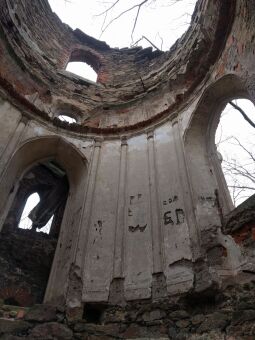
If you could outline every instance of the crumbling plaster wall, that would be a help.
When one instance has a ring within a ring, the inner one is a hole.
[[[70,293],[70,305],[75,306],[79,305],[82,299],[86,301],[108,301],[112,280],[124,278],[124,295],[127,300],[150,298],[152,294],[152,286],[153,276],[157,273],[164,273],[167,291],[163,294],[174,294],[191,289],[198,284],[192,262],[196,261],[204,251],[200,248],[199,211],[195,215],[191,192],[187,189],[190,185],[185,166],[185,159],[178,121],[169,122],[153,131],[120,139],[112,139],[77,137],[59,129],[58,133],[35,121],[28,121],[17,123],[13,120],[13,133],[22,123],[22,131],[15,143],[6,139],[6,148],[4,168],[1,191],[4,198],[3,188],[8,196],[8,190],[19,179],[19,172],[14,171],[12,167],[20,167],[13,158],[24,159],[20,152],[25,145],[29,153],[39,159],[50,157],[64,159],[61,164],[64,168],[68,167],[75,178],[80,171],[79,178],[84,182],[77,192],[77,184],[70,189],[75,201],[67,208],[62,225],[60,238],[45,299],[52,299]],[[71,145],[69,152],[79,152],[80,157],[88,164],[88,168],[73,164],[73,158],[65,159],[66,150],[58,140],[64,140]],[[237,257],[232,264],[231,257],[235,247],[231,244],[228,257],[225,261],[225,267],[229,275],[239,265]],[[79,295],[72,296],[71,287],[63,286],[63,282],[68,282],[68,276],[73,285],[77,285],[77,280],[81,282]],[[212,215],[216,214],[217,223],[209,219],[210,223],[220,226],[218,211],[215,207],[216,198],[214,194],[209,201],[212,206]],[[15,194],[14,189],[7,204],[2,204],[2,222],[4,220]],[[51,144],[43,144],[44,139],[54,140],[54,136],[60,144],[56,156]],[[75,268],[76,280],[72,281],[70,275],[72,268]],[[8,113],[19,114],[16,110],[10,106]],[[220,273],[224,266],[221,263],[215,271]],[[6,101],[0,108],[5,112],[7,105]],[[207,237],[211,237],[211,230],[207,230]],[[10,166],[16,175],[11,176]],[[217,240],[209,246],[217,245]],[[27,167],[23,164],[22,171]],[[40,142],[43,146],[41,152]],[[205,283],[210,284],[210,280]]]
[[[47,33],[34,23],[38,20],[38,8],[33,1],[21,10],[20,2],[6,1],[1,2],[1,50],[3,57],[1,72],[1,93],[3,98],[0,104],[1,126],[0,190],[2,199],[0,204],[1,220],[2,225],[16,191],[11,190],[27,168],[39,160],[50,157],[59,161],[68,174],[71,183],[70,194],[62,225],[56,253],[45,298],[46,302],[65,295],[70,306],[77,307],[82,301],[107,302],[115,279],[124,279],[124,295],[127,300],[151,298],[155,275],[161,273],[166,282],[161,287],[161,294],[176,294],[192,289],[203,290],[215,282],[221,283],[222,277],[235,274],[243,262],[240,248],[230,236],[223,236],[221,232],[222,215],[230,209],[222,173],[215,158],[210,155],[214,124],[213,117],[230,97],[240,95],[254,100],[253,63],[254,48],[251,42],[254,38],[254,12],[247,1],[236,1],[235,19],[230,33],[233,11],[234,1],[202,1],[204,8],[209,8],[213,22],[202,15],[199,22],[205,24],[211,34],[212,40],[195,25],[197,34],[205,34],[204,39],[189,40],[192,30],[167,54],[156,54],[138,49],[132,50],[111,50],[106,45],[84,35],[80,32],[73,33],[52,15],[46,2],[40,1],[49,20],[56,26]],[[68,60],[73,39],[80,39],[90,49],[123,61],[127,67],[134,62],[134,54],[145,55],[147,63],[143,71],[145,75],[149,67],[155,75],[149,74],[147,88],[141,91],[122,81],[127,69],[122,70],[120,75],[111,68],[111,77],[99,72],[99,84],[94,84],[55,70]],[[79,125],[70,126],[51,120],[56,104],[65,102],[72,110],[80,110],[82,115],[96,108],[95,116],[100,116],[97,125],[87,124],[85,130]],[[40,34],[57,34],[57,42],[63,39],[65,46],[57,44],[49,53],[45,46],[46,38]],[[33,24],[30,29],[37,33],[34,37],[24,30],[23,23],[29,12]],[[14,8],[24,16],[18,24]],[[172,69],[170,60],[180,67],[177,71]],[[215,254],[219,261],[210,261],[209,256]],[[114,106],[121,102],[121,111],[115,110]],[[183,56],[183,63],[178,63],[177,55]],[[62,28],[67,38],[58,35]],[[154,56],[158,66],[157,71],[152,61]],[[135,96],[146,98],[140,102]],[[147,111],[146,106],[151,108],[151,116]],[[27,72],[27,63],[32,67]],[[156,87],[155,92],[147,89]],[[135,99],[135,105],[128,99]],[[36,47],[31,43],[36,39]],[[100,97],[100,105],[95,104]],[[196,10],[201,14],[201,8]]]

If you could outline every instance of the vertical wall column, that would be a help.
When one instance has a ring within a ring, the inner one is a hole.
[[[80,248],[81,258],[80,266],[81,270],[81,279],[83,283],[85,279],[86,262],[86,258],[88,250],[88,244],[91,224],[92,214],[94,207],[94,203],[95,189],[100,159],[102,139],[96,138],[94,144],[93,156],[92,160],[90,176],[88,180],[86,200],[84,210],[84,217],[82,220],[82,229],[80,237],[80,241],[82,244],[82,248]],[[83,301],[86,294],[86,288],[83,284],[82,291],[82,299]]]
[[[119,171],[118,194],[118,200],[116,217],[115,232],[115,242],[114,261],[113,278],[123,278],[123,264],[124,258],[123,260],[124,249],[123,251],[124,244],[123,240],[124,240],[125,216],[126,194],[127,169],[127,152],[128,146],[126,138],[122,138],[121,143],[120,167]]]
[[[155,158],[154,133],[153,131],[149,131],[147,135],[148,143],[148,154],[149,176],[150,202],[150,206],[151,228],[152,236],[153,258],[153,273],[159,273],[163,271],[162,258],[162,236],[160,218],[160,214],[158,196],[157,178],[157,174]]]
[[[73,279],[74,273],[76,274],[75,258],[79,240],[79,232],[82,216],[82,212],[85,200],[87,180],[87,165],[84,159],[82,161],[78,159],[76,164],[70,164],[73,173],[76,178],[75,185],[68,175],[69,183],[69,190],[68,199],[65,208],[63,218],[62,217],[60,232],[58,238],[58,242],[55,253],[44,299],[44,302],[49,302],[56,297],[65,296],[66,292],[70,293],[70,283]],[[63,157],[65,151],[63,147],[59,148],[61,144],[59,139],[56,157],[56,162]],[[78,289],[76,295],[72,290],[72,303],[74,303],[75,297],[79,295]],[[77,300],[79,306],[81,293]],[[76,177],[76,172],[77,170],[81,173]],[[82,166],[78,163],[82,162]]]
[[[18,124],[9,139],[7,144],[5,148],[0,156],[0,178],[1,178],[6,168],[7,164],[13,153],[17,148],[17,146],[21,140],[24,132],[27,126],[28,120],[26,117],[21,117],[21,118]]]
[[[81,270],[81,275],[83,275],[84,266],[85,262],[85,257],[89,232],[89,228],[90,224],[92,211],[93,207],[94,197],[95,186],[96,180],[99,161],[100,157],[102,139],[96,139],[94,143],[89,174],[87,184],[87,189],[85,201],[84,208],[81,220],[77,251],[76,264]]]
[[[190,236],[193,259],[194,260],[200,257],[201,252],[200,247],[200,241],[199,232],[195,215],[193,203],[194,199],[192,193],[192,191],[185,157],[183,141],[181,136],[180,129],[180,125],[178,117],[175,117],[172,121],[171,120],[175,144],[175,147],[178,165],[180,180],[182,188],[184,204],[185,208],[185,213],[188,223]]]
[[[0,156],[0,183],[4,178],[4,176],[10,160],[13,154],[17,148],[27,127],[28,120],[24,117],[22,117],[15,129],[8,142],[3,152]],[[1,216],[0,221],[0,233],[12,203],[12,199],[9,199],[5,207],[5,209]],[[11,197],[15,197],[16,191],[19,187],[17,185],[15,189],[13,192]]]

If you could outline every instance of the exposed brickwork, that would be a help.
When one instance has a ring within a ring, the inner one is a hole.
[[[251,239],[255,241],[255,224],[251,224],[249,225],[244,225],[246,226],[242,228],[239,230],[234,232],[232,235],[236,243],[241,244],[243,244],[243,242],[249,239]]]
[[[244,231],[252,230],[254,226],[255,222],[255,195],[253,195],[244,202],[241,204],[224,218],[225,222],[224,220],[223,231],[226,233],[230,233],[234,235],[235,235],[237,230],[240,234],[240,229]]]

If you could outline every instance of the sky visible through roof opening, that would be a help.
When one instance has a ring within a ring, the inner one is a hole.
[[[115,20],[120,14],[140,3],[140,0],[119,0],[107,1],[101,0],[97,1],[91,0],[48,0],[52,9],[64,23],[68,24],[73,29],[78,28],[87,34],[97,39],[102,40],[112,47],[122,48],[134,45],[145,47],[152,47],[151,43],[161,50],[168,50],[183,33],[188,29],[195,6],[197,0],[150,0],[141,7],[133,34],[132,33],[137,12],[137,8],[127,12]],[[88,64],[73,62],[68,64],[67,70],[90,80],[96,82],[97,76],[94,70]],[[106,13],[103,13],[113,5],[116,1],[116,6]]]
[[[141,2],[138,0],[119,0],[116,5],[107,14],[106,19],[104,14],[100,15],[112,5],[116,1],[92,0],[48,0],[52,9],[64,23],[68,24],[73,29],[78,28],[87,34],[97,39],[103,40],[112,47],[119,47],[117,48],[129,47],[137,41],[143,36],[147,37],[151,41],[160,49],[164,50],[168,50],[181,35],[186,31],[189,26],[192,14],[195,8],[196,0],[150,0],[141,8],[133,36],[131,37],[133,25],[135,20],[137,7],[118,18],[118,20],[114,20],[119,14]],[[152,46],[143,38],[138,45],[145,47]],[[113,21],[104,32],[104,29],[113,19]]]

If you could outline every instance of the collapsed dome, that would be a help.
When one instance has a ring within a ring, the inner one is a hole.
[[[191,102],[194,89],[198,90],[214,62],[220,54],[232,22],[235,6],[234,1],[220,2],[210,2],[199,0],[196,5],[188,31],[166,52],[138,47],[118,49],[109,47],[106,43],[95,39],[87,35],[78,29],[73,30],[61,22],[51,10],[50,6],[46,0],[36,3],[30,0],[24,9],[20,3],[15,4],[11,3],[11,10],[0,19],[5,23],[5,34],[13,35],[20,45],[15,45],[14,40],[9,41],[10,47],[16,57],[20,62],[15,65],[15,70],[10,71],[8,58],[3,60],[4,67],[1,71],[3,76],[5,89],[9,94],[13,93],[18,101],[27,108],[27,114],[35,118],[44,119],[53,124],[78,133],[88,133],[108,135],[131,132],[163,121]],[[66,71],[69,62],[80,62],[88,64],[97,74],[97,83],[93,82]],[[73,106],[74,112],[79,111],[79,124],[66,124],[55,119],[55,113],[59,105]],[[24,10],[31,5],[31,12]],[[24,50],[27,58],[22,57]],[[203,17],[208,17],[204,22]],[[44,26],[44,30],[39,29]]]
[[[62,22],[52,11],[47,0],[33,1],[4,0],[0,2],[1,35],[0,96],[1,129],[0,140],[0,265],[0,300],[26,312],[26,323],[14,318],[16,308],[3,312],[4,318],[0,317],[0,335],[5,336],[2,325],[13,335],[24,338],[57,337],[75,338],[95,336],[126,338],[144,336],[148,338],[209,338],[214,333],[219,338],[254,335],[254,313],[248,300],[254,290],[255,256],[254,250],[255,196],[251,197],[234,209],[221,166],[221,160],[215,144],[215,134],[222,112],[228,103],[236,98],[250,99],[255,103],[254,33],[255,11],[252,1],[238,0],[198,0],[189,30],[166,52],[144,48],[113,48],[77,29],[73,30]],[[77,62],[87,63],[97,75],[96,82],[69,72],[66,65]],[[38,198],[32,209],[30,199]],[[21,221],[29,222],[23,227]]]

